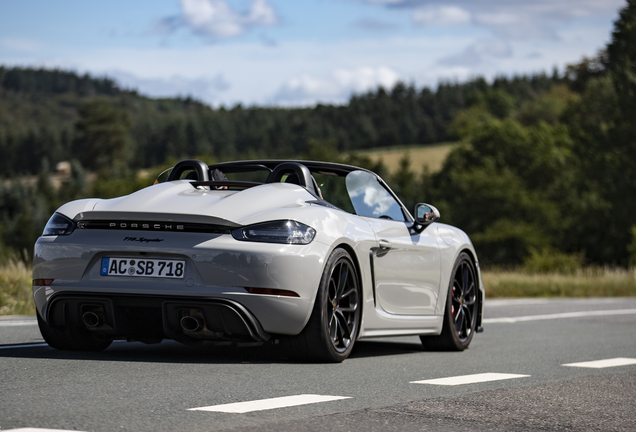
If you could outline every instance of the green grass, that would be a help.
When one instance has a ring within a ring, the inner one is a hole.
[[[570,275],[553,273],[531,274],[519,271],[483,271],[483,280],[486,292],[486,298],[542,297],[621,297],[636,296],[636,269],[587,268],[579,270],[574,274]]]
[[[359,153],[370,158],[375,162],[381,160],[390,172],[393,173],[399,169],[401,159],[406,155],[409,159],[411,163],[411,168],[416,175],[420,175],[424,169],[424,167],[428,167],[429,172],[433,173],[440,170],[449,152],[459,144],[455,143],[441,143],[443,144],[409,146],[378,149],[370,150]]]
[[[16,259],[11,259],[0,268],[0,315],[35,315],[35,308],[32,296],[32,288],[31,269],[21,261]]]

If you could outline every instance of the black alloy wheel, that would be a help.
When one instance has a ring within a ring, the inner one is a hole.
[[[357,334],[359,318],[359,306],[358,283],[356,271],[348,256],[339,258],[332,268],[328,283],[327,316],[329,321],[328,326],[329,335],[334,349],[341,354],[347,351],[355,340]]]
[[[464,259],[456,267],[451,290],[451,314],[453,318],[455,335],[460,343],[465,344],[472,336],[476,326],[477,310],[477,286],[474,268],[470,260]]]
[[[332,253],[328,259],[321,278],[313,310],[307,325],[299,335],[280,338],[290,357],[304,360],[324,362],[342,362],[350,355],[359,331],[361,316],[361,298],[359,276],[350,254],[345,249],[337,248]]]
[[[479,291],[477,275],[473,261],[467,253],[463,252],[459,256],[453,268],[452,275],[449,285],[444,317],[442,333],[438,336],[420,336],[421,340],[425,348],[433,350],[443,350],[462,351],[468,347],[475,333],[479,308]]]

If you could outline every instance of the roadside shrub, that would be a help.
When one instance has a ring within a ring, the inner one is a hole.
[[[573,275],[582,268],[584,258],[582,254],[567,254],[552,248],[547,247],[539,250],[532,247],[529,255],[525,258],[522,269],[526,272],[532,274],[554,273],[558,274]]]

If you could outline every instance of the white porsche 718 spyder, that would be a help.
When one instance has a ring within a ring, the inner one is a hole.
[[[273,160],[226,162],[209,166],[198,160],[184,160],[162,174],[153,185],[126,196],[112,199],[82,199],[62,205],[48,222],[34,250],[33,291],[41,333],[49,345],[60,350],[102,351],[117,339],[154,343],[168,338],[188,344],[206,341],[275,341],[306,358],[339,363],[348,357],[357,339],[418,334],[426,348],[463,351],[481,328],[484,292],[477,256],[468,236],[459,229],[438,223],[439,211],[429,204],[416,204],[414,218],[380,177],[365,169],[335,163]]]

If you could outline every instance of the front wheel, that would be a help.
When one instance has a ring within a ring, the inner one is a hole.
[[[361,299],[359,278],[351,257],[347,251],[339,248],[334,251],[329,258],[321,279],[314,307],[310,318],[304,330],[297,336],[285,338],[293,355],[302,357],[306,359],[330,362],[341,362],[349,356],[353,348],[359,330],[361,313]]]
[[[427,349],[436,350],[463,351],[468,347],[475,333],[479,306],[478,282],[477,275],[473,262],[467,253],[463,252],[459,255],[452,271],[447,296],[442,333],[437,336],[420,336],[423,346]]]

